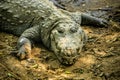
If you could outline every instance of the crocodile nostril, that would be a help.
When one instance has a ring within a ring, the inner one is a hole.
[[[72,57],[65,57],[67,58],[62,58],[62,64],[67,65],[65,66],[70,66],[75,63],[76,60],[71,58]]]
[[[79,55],[80,51],[79,47],[77,50],[76,48],[76,54]]]

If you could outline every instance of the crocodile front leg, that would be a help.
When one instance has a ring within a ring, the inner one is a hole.
[[[24,37],[20,37],[18,41],[17,46],[18,51],[17,56],[21,59],[29,58],[31,55],[32,44],[30,40],[28,38]]]
[[[18,51],[17,56],[21,59],[30,58],[31,57],[31,53],[32,47],[35,42],[39,42],[40,40],[40,36],[39,31],[40,33],[39,28],[39,26],[35,26],[31,28],[30,28],[23,32],[18,41],[17,46]]]

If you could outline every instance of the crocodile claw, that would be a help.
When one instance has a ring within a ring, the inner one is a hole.
[[[105,20],[101,19],[100,25],[106,27],[109,25],[107,20]]]

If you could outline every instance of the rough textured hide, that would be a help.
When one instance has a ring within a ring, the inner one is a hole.
[[[26,58],[26,56],[30,54],[31,51],[27,51],[26,47],[30,50],[31,50],[32,42],[38,42],[42,41],[45,46],[53,51],[61,63],[69,65],[73,64],[76,60],[77,58],[80,54],[80,52],[86,40],[86,36],[84,32],[80,26],[81,22],[81,18],[82,20],[83,18],[82,23],[90,24],[88,23],[92,24],[96,23],[98,25],[104,25],[104,23],[103,21],[88,15],[86,15],[79,13],[71,13],[59,10],[50,2],[47,0],[4,0],[0,1],[0,29],[3,31],[5,31],[21,37],[18,39],[18,46],[17,44],[18,50],[19,50],[17,55],[22,58]],[[26,46],[26,44],[28,45],[30,46]]]

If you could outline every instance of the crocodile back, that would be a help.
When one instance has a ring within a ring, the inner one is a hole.
[[[8,32],[13,32],[11,33],[16,35],[18,32],[16,31],[19,31],[20,32],[18,36],[20,36],[21,33],[28,28],[29,28],[35,25],[41,25],[41,26],[41,29],[45,29],[42,27],[46,27],[46,21],[47,22],[49,23],[53,23],[51,21],[55,22],[53,21],[56,19],[58,19],[66,16],[62,14],[61,13],[52,3],[47,0],[1,0],[0,3],[0,30]],[[47,26],[51,27],[49,25],[49,24]],[[45,26],[42,26],[43,25],[45,25]]]

